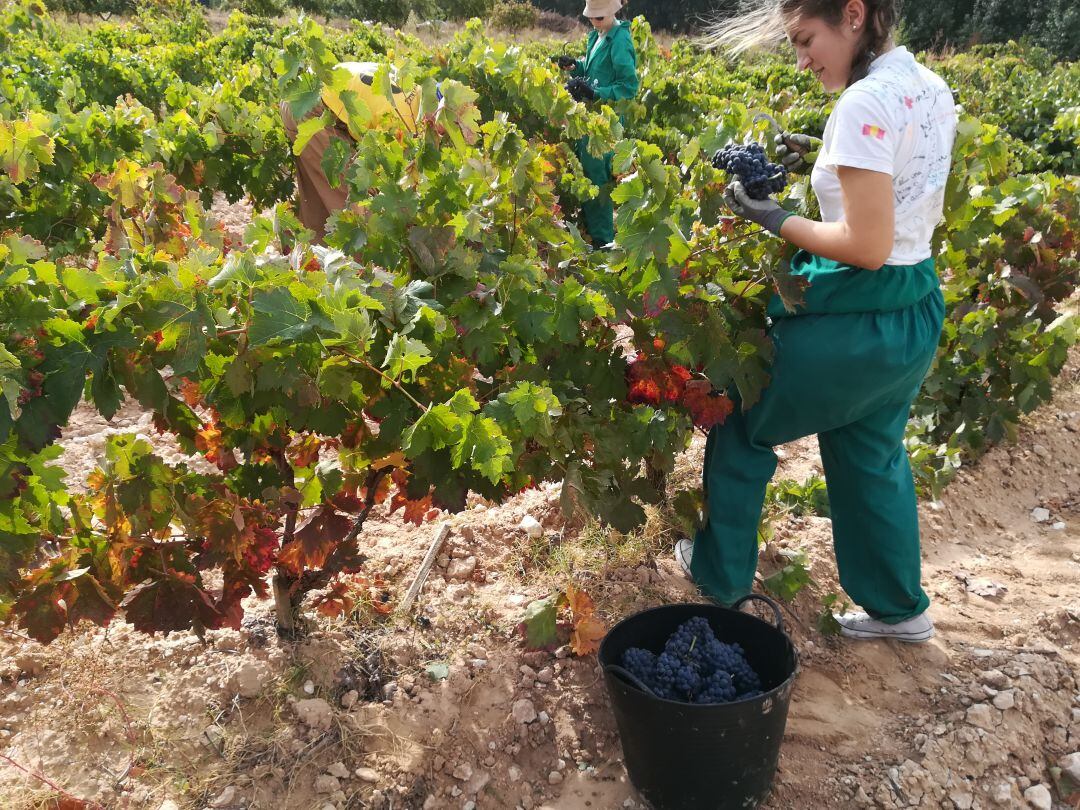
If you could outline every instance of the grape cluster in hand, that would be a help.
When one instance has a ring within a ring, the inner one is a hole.
[[[705,617],[693,617],[678,627],[659,654],[640,648],[630,648],[622,655],[622,665],[658,696],[667,699],[700,704],[722,703],[760,695],[762,686],[760,679],[746,659],[744,650],[737,644],[727,644],[718,640]]]
[[[712,160],[713,166],[736,176],[752,199],[761,200],[784,189],[788,181],[788,171],[784,166],[769,162],[762,145],[755,143],[744,145],[730,145],[716,152]]]

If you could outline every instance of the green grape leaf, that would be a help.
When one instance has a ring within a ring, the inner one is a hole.
[[[318,327],[325,327],[329,325],[325,318],[315,315],[310,304],[297,300],[288,289],[279,287],[267,292],[261,292],[255,295],[252,304],[255,313],[248,334],[251,346],[259,346],[278,341],[294,340],[312,332]]]
[[[392,379],[412,379],[418,369],[431,362],[432,358],[431,353],[427,346],[420,341],[408,338],[399,333],[394,335],[389,345],[382,366]]]
[[[560,636],[557,625],[558,610],[565,601],[565,595],[561,590],[546,598],[533,601],[527,606],[522,620],[518,626],[519,631],[524,637],[526,648],[533,650],[550,649],[558,646]]]

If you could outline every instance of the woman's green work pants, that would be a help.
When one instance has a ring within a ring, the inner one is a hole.
[[[834,546],[841,584],[850,597],[876,619],[895,624],[925,611],[930,601],[921,586],[921,564],[916,496],[904,440],[910,408],[934,356],[943,324],[944,304],[932,259],[910,266],[886,266],[874,272],[842,265],[799,251],[792,263],[793,271],[809,278],[805,304],[792,315],[774,298],[768,309],[775,319],[770,334],[776,349],[771,381],[756,404],[744,413],[740,406],[708,435],[703,474],[706,502],[705,523],[696,536],[691,568],[694,580],[707,595],[728,605],[751,591],[758,555],[757,532],[767,485],[777,465],[773,447],[814,433],[818,436],[832,514]]]
[[[599,247],[613,242],[615,237],[614,216],[614,206],[611,199],[612,161],[614,153],[610,152],[598,158],[590,154],[588,148],[588,136],[577,141],[576,150],[586,177],[600,189],[597,197],[583,202],[581,207],[585,228],[591,238],[594,247]]]

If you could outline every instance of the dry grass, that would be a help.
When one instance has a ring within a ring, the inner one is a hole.
[[[614,571],[652,565],[657,556],[666,554],[675,541],[677,530],[668,515],[656,507],[646,506],[646,524],[626,534],[594,522],[577,532],[566,530],[554,542],[550,535],[524,541],[507,558],[503,568],[503,578],[533,587],[540,585],[545,589],[554,590],[573,582],[589,590],[594,597],[602,594]]]

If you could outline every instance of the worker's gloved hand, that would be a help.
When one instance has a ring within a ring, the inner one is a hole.
[[[728,185],[723,194],[724,202],[733,213],[740,217],[756,223],[772,233],[779,235],[781,225],[793,213],[786,210],[770,197],[760,200],[752,199],[739,181],[734,181]]]
[[[551,56],[551,61],[556,62],[561,69],[566,70],[572,70],[577,64],[577,60],[569,55],[561,54]]]
[[[593,101],[596,97],[596,93],[594,88],[590,82],[586,79],[581,77],[576,77],[569,80],[566,85],[567,90],[576,101]]]
[[[775,138],[777,160],[791,172],[801,172],[812,166],[822,145],[822,140],[809,135],[796,133],[780,133]]]

